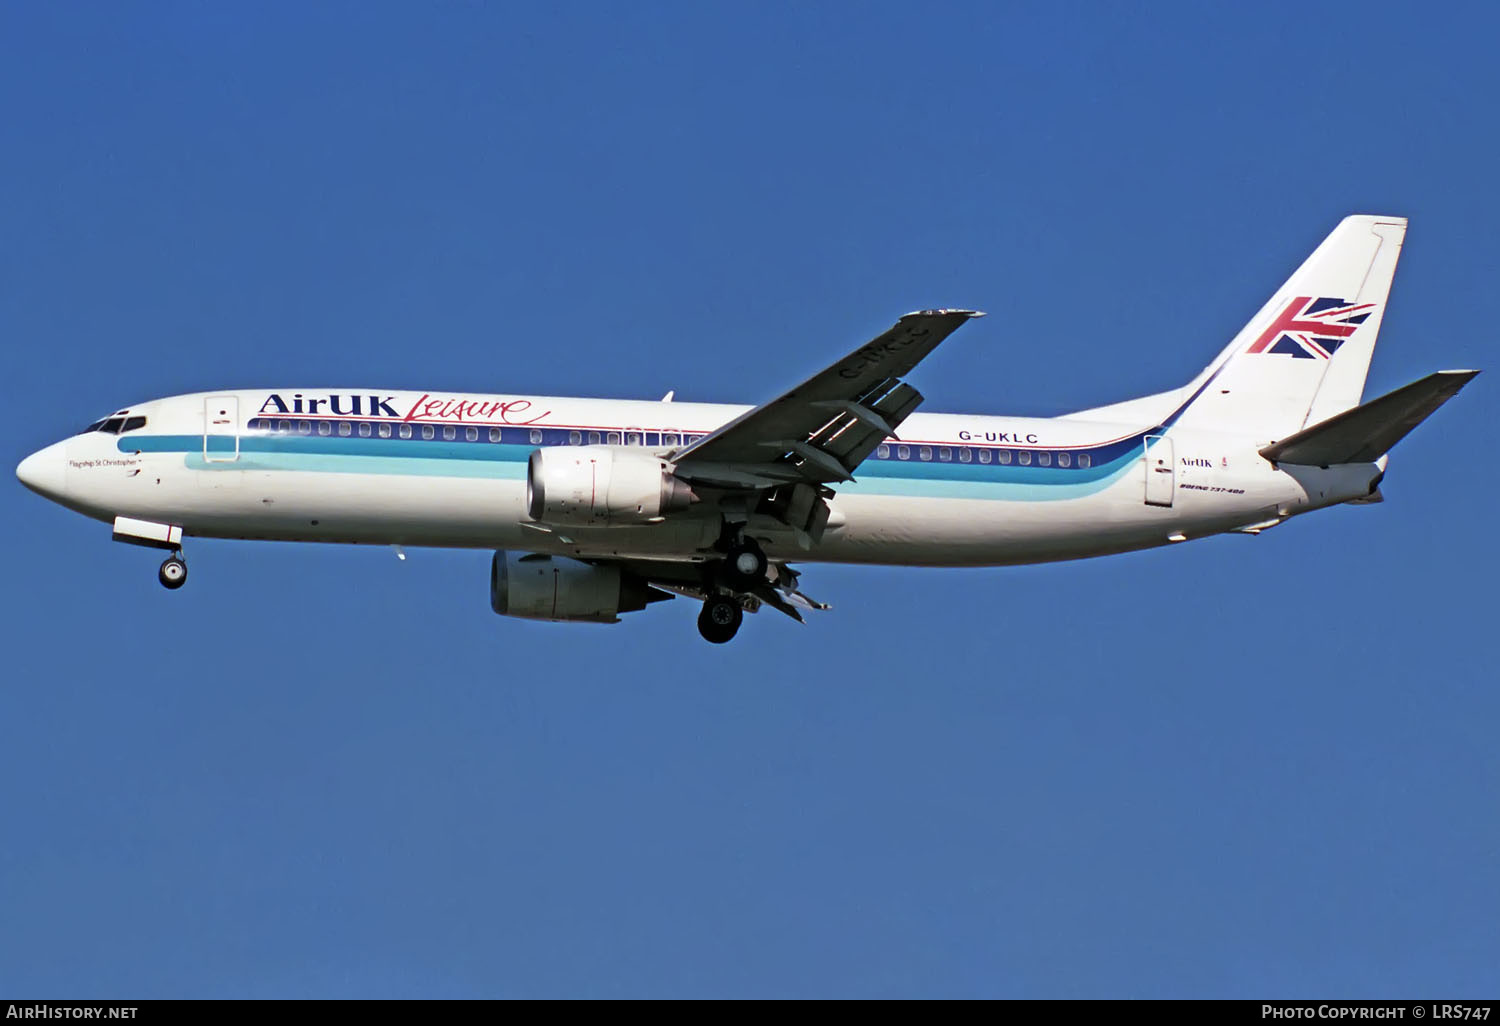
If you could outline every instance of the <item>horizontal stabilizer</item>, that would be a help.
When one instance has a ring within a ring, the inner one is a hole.
[[[1371,462],[1387,452],[1419,424],[1460,391],[1479,372],[1474,370],[1454,370],[1437,372],[1385,395],[1343,412],[1259,450],[1260,454],[1272,462],[1325,467],[1338,464]]]

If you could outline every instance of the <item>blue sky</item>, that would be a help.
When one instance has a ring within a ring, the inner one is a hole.
[[[11,483],[0,499],[10,549],[0,710],[0,993],[31,996],[1476,996],[1500,984],[1493,514],[1494,385],[1487,375],[1395,450],[1381,507],[1340,507],[1268,532],[1077,564],[973,571],[814,567],[804,584],[836,607],[805,629],[767,613],[721,649],[698,640],[689,602],[661,603],[610,628],[507,622],[487,608],[487,554],[193,541],[186,590],[161,590],[154,557]],[[1473,307],[1497,279],[1496,12],[1492,5],[1268,4],[1238,14],[1219,5],[765,4],[30,4],[0,11],[0,327],[11,462],[125,403],[190,390],[296,384],[762,401],[917,307],[985,308],[916,373],[930,410],[1050,415],[1182,384],[1201,368],[1342,215],[1374,211],[1413,219],[1368,386],[1381,393],[1441,367],[1494,367],[1494,331]]]

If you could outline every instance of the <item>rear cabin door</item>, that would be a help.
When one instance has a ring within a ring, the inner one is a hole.
[[[239,459],[239,416],[237,395],[220,395],[206,397],[204,413],[204,462],[233,462]]]
[[[1168,436],[1148,436],[1145,440],[1145,504],[1170,508],[1173,504],[1175,488],[1175,466],[1173,442]]]

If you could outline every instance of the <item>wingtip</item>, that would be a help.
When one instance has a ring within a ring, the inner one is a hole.
[[[969,319],[985,317],[985,312],[977,310],[954,308],[938,308],[914,311],[905,314],[902,319],[914,317],[962,316]]]
[[[1380,224],[1405,226],[1409,225],[1409,218],[1404,215],[1382,215],[1370,213],[1352,213],[1343,218],[1343,222],[1357,223],[1362,222],[1372,224]]]

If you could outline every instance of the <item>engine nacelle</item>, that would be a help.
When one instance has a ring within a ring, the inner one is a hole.
[[[533,520],[549,524],[587,526],[653,522],[669,512],[684,509],[697,500],[689,485],[672,475],[668,464],[647,450],[606,446],[556,446],[537,449],[529,456],[527,484],[527,510]]]
[[[617,566],[598,566],[563,557],[498,550],[493,556],[490,592],[492,608],[497,614],[522,618],[555,621],[617,622],[619,613],[643,609],[650,602],[672,596],[652,589],[645,582],[626,574]]]

